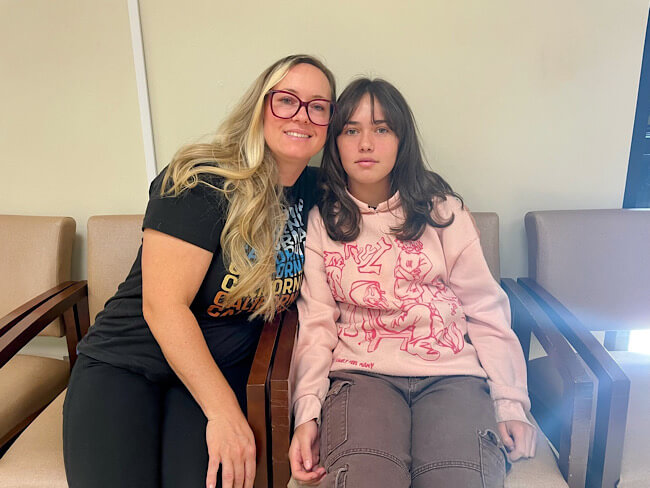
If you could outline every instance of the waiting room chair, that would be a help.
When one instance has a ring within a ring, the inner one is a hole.
[[[57,320],[50,324],[45,323],[36,330],[26,330],[15,325],[40,304],[70,284],[72,250],[75,234],[75,221],[69,217],[51,217],[0,215],[0,345],[11,344],[11,348],[0,351],[0,449],[25,428],[67,385],[70,369],[69,361],[27,354],[15,354],[36,335],[61,337],[65,334],[61,321]]]
[[[626,351],[628,330],[650,328],[650,210],[601,210],[540,211],[528,213],[525,218],[529,255],[529,278],[518,281],[531,292],[597,378],[597,396],[587,476],[587,487],[647,488],[650,484],[650,445],[647,441],[650,437],[650,355]],[[543,359],[531,363],[531,368],[544,372],[547,367]],[[605,332],[604,346],[590,331]]]
[[[512,279],[505,279],[500,282],[509,296],[513,317],[513,327],[524,347],[524,353],[528,355],[531,334],[536,337],[550,362],[562,379],[555,396],[554,410],[561,419],[559,433],[550,444],[543,432],[539,431],[536,458],[515,462],[506,479],[505,488],[553,488],[558,487],[583,488],[585,482],[589,437],[589,423],[593,391],[593,384],[584,366],[571,349],[568,343],[528,293]],[[288,374],[297,326],[297,315],[293,312],[286,316],[280,336],[270,376],[270,414],[272,450],[270,476],[273,488],[297,487],[295,480],[290,481],[290,469],[287,456],[291,433]],[[489,212],[472,213],[481,234],[481,244],[489,267],[496,280],[500,279],[499,244],[499,222],[497,214]],[[537,383],[545,383],[545,378],[528,373],[529,390],[538,389]],[[533,413],[538,409],[533,397]]]
[[[75,341],[79,340],[86,332],[105,303],[115,292],[119,283],[126,277],[140,247],[142,236],[142,215],[124,215],[120,216],[92,216],[88,222],[88,281],[74,283],[42,304],[23,319],[22,324],[25,328],[63,314],[67,328],[76,331]],[[67,488],[63,459],[62,440],[62,410],[65,393],[64,391],[23,433],[0,460],[0,485],[15,488]],[[275,333],[282,319],[280,315],[275,322],[266,326],[256,354],[254,365],[256,376],[251,373],[251,379],[262,378],[261,387],[249,379],[248,400],[248,419],[254,430],[258,452],[258,477],[261,483],[266,479],[267,468],[266,451],[268,430],[266,412],[266,373],[264,369],[269,367],[272,360],[276,341]],[[76,358],[76,352],[70,356],[73,363]]]

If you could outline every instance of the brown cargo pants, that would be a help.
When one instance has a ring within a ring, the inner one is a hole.
[[[327,475],[320,486],[335,488],[399,488],[404,487],[425,488],[468,488],[479,487],[484,488],[503,487],[507,462],[503,446],[497,435],[494,409],[486,381],[481,378],[469,376],[397,377],[357,371],[337,371],[330,374],[331,386],[323,405],[320,448],[321,464],[327,469]]]

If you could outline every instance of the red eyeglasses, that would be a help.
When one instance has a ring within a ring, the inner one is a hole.
[[[269,90],[270,98],[270,104],[271,110],[274,116],[282,119],[289,119],[295,116],[304,105],[309,120],[314,124],[320,126],[327,126],[331,121],[335,108],[334,103],[326,99],[314,99],[307,102],[303,101],[293,93],[281,90]]]

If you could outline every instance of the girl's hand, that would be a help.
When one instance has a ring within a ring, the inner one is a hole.
[[[508,452],[508,459],[512,462],[516,461],[521,458],[530,458],[535,456],[537,430],[531,425],[521,421],[513,420],[498,423],[498,430],[502,441]]]
[[[321,466],[317,466],[319,461],[319,443],[318,426],[314,419],[302,424],[296,428],[292,439],[289,451],[289,458],[293,477],[302,484],[317,484],[326,473],[325,469]]]
[[[206,431],[206,439],[209,457],[208,469],[206,479],[206,488],[215,488],[219,466],[221,465],[222,488],[252,488],[256,471],[256,453],[254,436],[252,431],[240,409],[237,405],[230,411],[208,420]]]

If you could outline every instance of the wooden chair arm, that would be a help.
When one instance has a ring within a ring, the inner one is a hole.
[[[31,299],[10,312],[5,316],[0,318],[0,337],[6,332],[35,308],[56,294],[73,284],[73,281],[68,281],[58,285]]]
[[[529,344],[531,331],[539,341],[562,380],[562,403],[554,408],[560,408],[561,425],[557,444],[559,468],[570,487],[584,487],[587,474],[589,447],[591,413],[593,398],[594,384],[584,366],[567,341],[531,295],[512,279],[503,279],[501,283],[509,298],[512,311],[513,328],[518,331],[518,335],[526,337],[524,341]],[[536,379],[529,374],[529,386],[534,387]]]
[[[630,386],[630,381],[621,368],[606,349],[580,321],[558,300],[534,280],[521,277],[518,281],[535,299],[598,379],[598,386],[592,454],[589,463],[587,478],[587,486],[615,486],[620,477]]]
[[[0,367],[5,364],[23,347],[50,323],[58,317],[63,316],[67,336],[71,368],[76,358],[76,344],[87,330],[87,286],[85,281],[81,282],[70,282],[60,285],[27,303],[37,302],[41,296],[51,295],[34,306],[18,320],[14,319],[8,320],[3,329],[0,339]],[[83,307],[85,301],[85,316]],[[24,308],[30,308],[26,303]],[[21,316],[20,312],[15,316]],[[59,291],[53,292],[56,288]]]
[[[297,311],[294,307],[277,316],[273,321],[264,325],[247,384],[247,417],[255,436],[257,452],[257,471],[255,481],[255,488],[282,486],[286,488],[290,475],[288,452],[291,433],[290,420],[291,413],[289,383],[289,371],[297,327]]]
[[[269,487],[270,477],[270,467],[268,462],[271,445],[270,418],[270,412],[268,406],[268,392],[272,361],[275,350],[279,328],[284,314],[278,314],[273,321],[264,324],[247,383],[247,419],[255,436],[257,465],[256,469],[255,488]]]
[[[271,457],[272,471],[272,486],[285,488],[288,484],[291,474],[288,454],[292,433],[291,421],[292,417],[291,395],[289,378],[294,346],[296,338],[298,325],[298,314],[296,308],[293,307],[285,312],[281,326],[272,367],[270,385],[270,399],[272,443]]]

